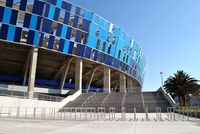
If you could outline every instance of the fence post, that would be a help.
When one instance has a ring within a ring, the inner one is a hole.
[[[20,115],[20,107],[17,107],[17,112],[16,117],[17,119]]]
[[[136,121],[136,107],[134,107],[134,121]]]
[[[27,116],[27,106],[25,109],[25,120]]]
[[[146,120],[149,121],[148,114],[148,108],[145,109]]]
[[[2,111],[2,107],[1,105],[0,112],[0,116],[1,118]]]
[[[34,107],[33,116],[34,119],[36,115],[36,107]]]
[[[187,107],[187,119],[189,122],[189,107]]]
[[[125,107],[122,107],[121,110],[121,119],[124,120],[125,118]]]

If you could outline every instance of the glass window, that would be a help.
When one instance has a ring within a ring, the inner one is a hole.
[[[108,53],[109,55],[111,51],[111,47],[113,46],[109,45],[108,49]]]
[[[77,30],[76,29],[72,29],[72,31],[70,39],[71,41],[75,41],[76,34]]]
[[[55,37],[53,49],[58,50],[59,50],[59,42],[60,38],[59,37]]]
[[[58,25],[57,22],[53,21],[51,30],[51,34],[55,36],[56,35],[57,25]]]
[[[76,6],[72,5],[71,9],[71,13],[75,14],[76,12]]]
[[[104,52],[106,48],[106,42],[104,40],[103,45],[102,51]]]
[[[70,14],[70,17],[68,23],[69,26],[73,26],[74,17],[76,17],[72,14]]]
[[[85,33],[81,32],[80,39],[80,43],[83,44],[84,44],[85,37]]]
[[[95,55],[95,52],[97,51],[93,50],[92,51],[90,59],[94,59]]]
[[[98,38],[100,31],[100,27],[98,26],[97,25],[96,30],[95,36],[97,36]]]
[[[0,0],[0,4],[1,6],[5,6],[7,1],[5,0]]]
[[[100,48],[100,39],[97,40],[96,49],[98,49]]]
[[[119,60],[121,54],[121,50],[119,50],[118,57]]]
[[[83,23],[83,18],[80,17],[78,20],[78,26],[76,26],[80,29],[82,29]]]
[[[43,38],[42,47],[44,47],[48,48],[49,39],[50,35],[45,33]]]
[[[24,17],[25,19],[25,13],[24,12],[20,12],[18,13],[17,26],[22,27],[23,27]]]
[[[24,28],[21,35],[21,39],[20,42],[25,43],[27,43],[28,36],[29,30],[26,28]]]
[[[59,18],[58,21],[62,23],[64,23],[65,11],[64,10],[60,10]]]
[[[13,0],[13,8],[18,10],[20,6],[20,0]]]
[[[77,54],[78,46],[78,44],[76,43],[74,43],[73,52],[73,54]]]

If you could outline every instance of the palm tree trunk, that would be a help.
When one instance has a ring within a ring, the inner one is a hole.
[[[185,107],[185,95],[181,95],[180,98],[180,105],[183,107]]]

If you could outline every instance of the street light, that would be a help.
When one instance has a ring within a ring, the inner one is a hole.
[[[160,72],[161,78],[161,85],[163,88],[163,72]]]

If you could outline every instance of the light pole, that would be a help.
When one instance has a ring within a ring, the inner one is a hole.
[[[160,72],[161,78],[161,85],[163,88],[163,72]]]

